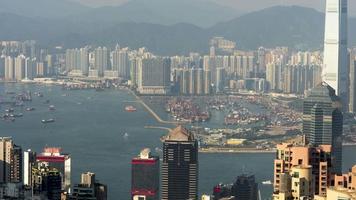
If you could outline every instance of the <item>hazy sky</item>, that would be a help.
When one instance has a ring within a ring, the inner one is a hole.
[[[214,1],[219,4],[227,6],[246,12],[257,10],[272,6],[279,5],[297,5],[311,7],[323,11],[325,5],[324,5],[326,0],[207,0],[210,1]],[[73,1],[77,1],[84,4],[95,7],[109,5],[119,5],[126,2],[131,0],[71,0]],[[349,5],[350,9],[349,14],[354,16],[356,12],[356,0],[349,0]]]

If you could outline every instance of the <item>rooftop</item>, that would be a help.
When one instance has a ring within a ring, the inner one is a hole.
[[[194,140],[194,135],[191,133],[185,128],[181,125],[178,126],[178,127],[171,131],[169,133],[165,139],[165,140],[174,141],[190,141]]]

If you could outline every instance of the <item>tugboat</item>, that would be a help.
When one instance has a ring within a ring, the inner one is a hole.
[[[47,119],[46,120],[44,119],[40,121],[45,124],[47,123],[51,123],[55,122],[55,120],[51,118],[52,119]]]
[[[130,112],[134,112],[138,110],[133,106],[126,106],[125,109],[125,111]]]

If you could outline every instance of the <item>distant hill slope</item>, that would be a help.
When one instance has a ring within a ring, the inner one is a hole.
[[[93,20],[104,23],[111,22],[115,23],[124,22],[149,23],[165,25],[172,25],[178,23],[188,23],[203,27],[208,27],[222,21],[226,21],[238,16],[240,15],[236,10],[219,5],[209,0],[132,0],[122,5],[114,7],[103,7],[91,10],[86,13],[75,16],[73,16],[74,20],[83,21]]]
[[[216,36],[223,36],[228,39],[236,41],[239,47],[243,49],[255,49],[260,46],[270,47],[281,46],[287,46],[295,48],[322,48],[323,43],[324,18],[323,14],[312,9],[293,6],[295,7],[274,7],[251,13],[223,23],[219,23],[209,28],[203,28],[193,25],[184,23],[180,23],[173,25],[161,25],[149,23],[141,23],[129,22],[117,23],[111,22],[105,23],[101,23],[96,20],[83,22],[75,20],[65,19],[48,19],[24,17],[17,15],[4,13],[0,14],[0,40],[12,40],[34,39],[38,40],[45,45],[62,45],[66,47],[76,47],[87,44],[113,45],[117,43],[134,48],[145,46],[154,52],[163,55],[186,54],[190,51],[207,52],[209,38]],[[356,45],[356,18],[349,18],[349,45],[352,46]]]

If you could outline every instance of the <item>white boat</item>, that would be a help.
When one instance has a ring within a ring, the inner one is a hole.
[[[272,185],[273,184],[271,180],[266,180],[268,181],[262,181],[262,184],[265,185]]]

